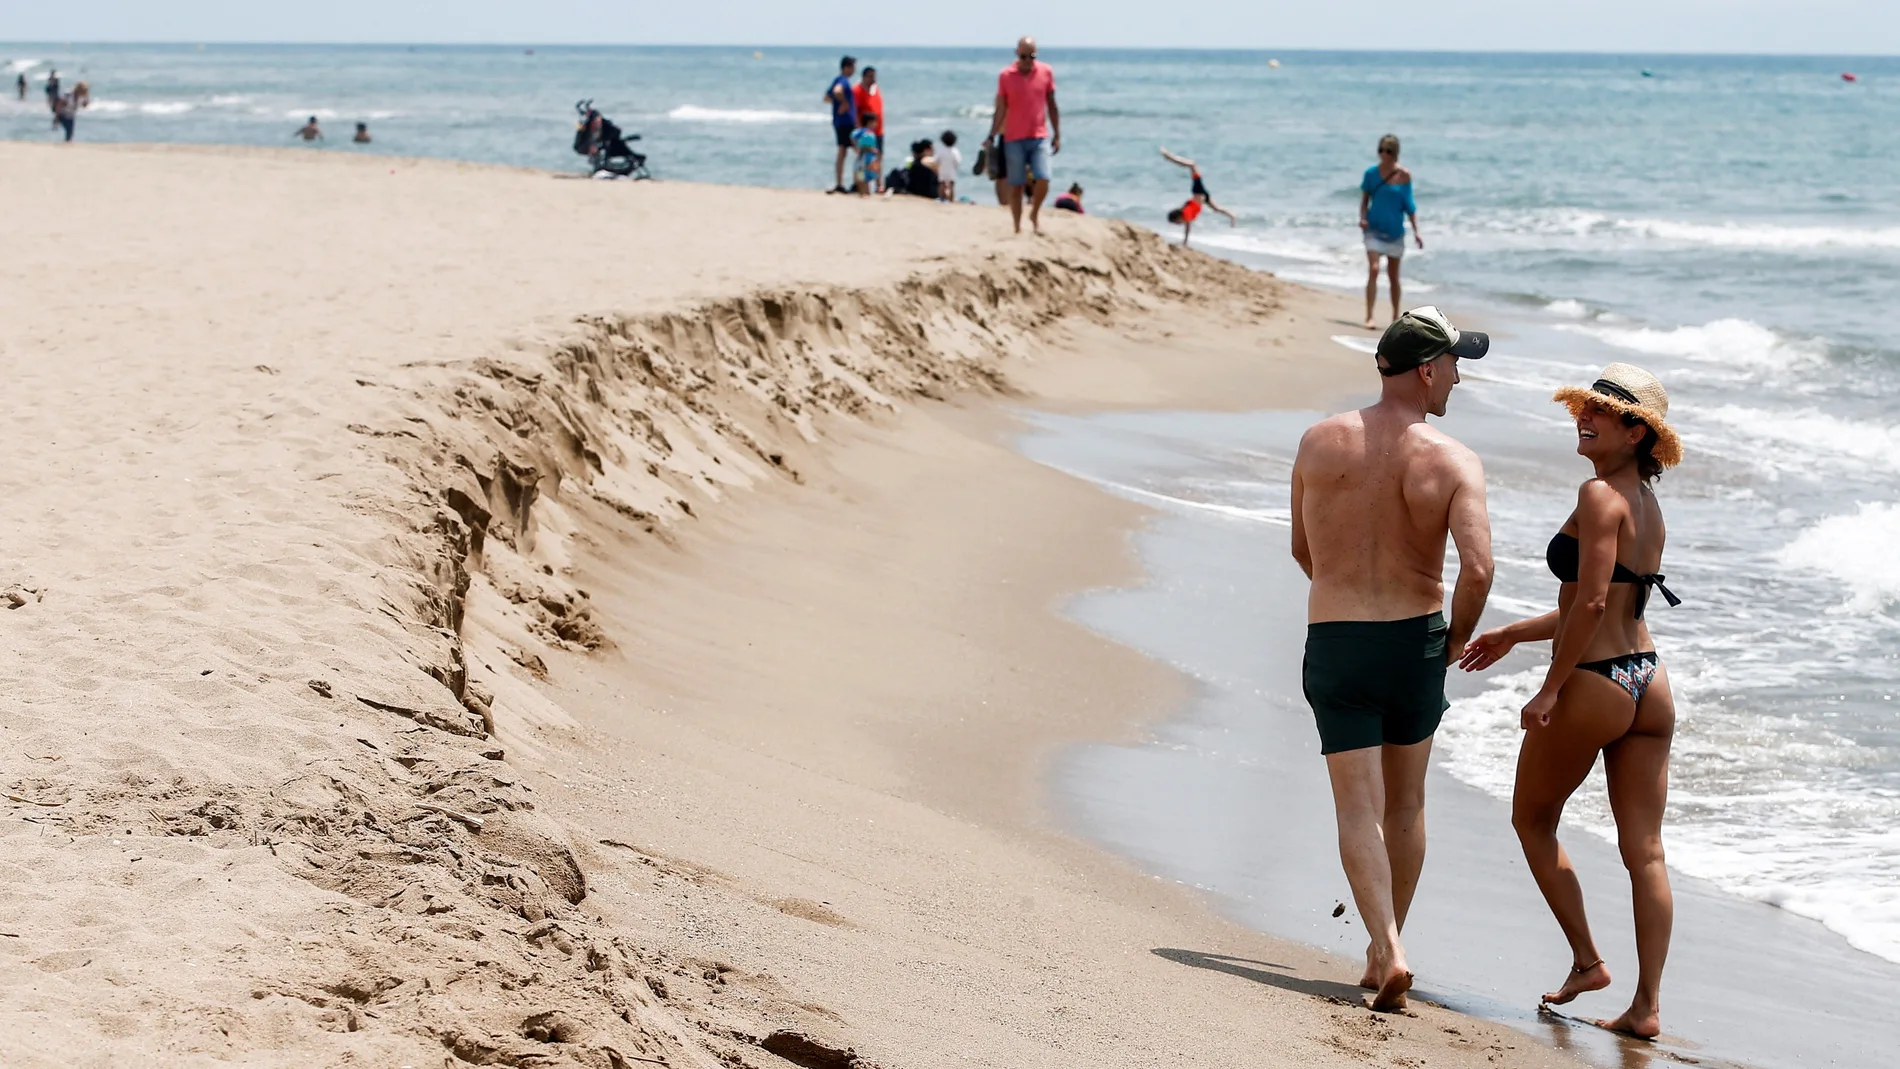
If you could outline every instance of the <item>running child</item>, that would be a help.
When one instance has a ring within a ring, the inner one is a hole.
[[[1179,208],[1170,211],[1167,217],[1170,223],[1183,225],[1183,247],[1187,246],[1193,223],[1205,207],[1227,216],[1231,226],[1237,225],[1237,219],[1234,214],[1213,202],[1195,161],[1173,154],[1163,147],[1159,150],[1161,155],[1171,162],[1190,170],[1192,179],[1190,199]]]

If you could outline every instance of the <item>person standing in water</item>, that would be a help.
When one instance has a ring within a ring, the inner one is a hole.
[[[1031,229],[1039,233],[1039,211],[1048,191],[1051,174],[1050,157],[1060,152],[1061,142],[1059,113],[1055,93],[1055,79],[1052,68],[1038,60],[1035,38],[1026,36],[1017,41],[1016,61],[1000,73],[990,136],[992,143],[1000,131],[1007,183],[1006,197],[1016,232],[1020,234],[1025,190],[1029,194]]]
[[[319,125],[317,116],[311,115],[303,126],[297,130],[293,136],[299,137],[306,142],[312,142],[324,138]]]
[[[1352,895],[1370,937],[1362,986],[1375,991],[1373,1010],[1402,1011],[1413,979],[1400,936],[1420,876],[1425,851],[1424,782],[1433,736],[1445,709],[1444,682],[1449,665],[1458,661],[1488,599],[1493,567],[1482,467],[1473,451],[1427,424],[1427,416],[1444,416],[1449,395],[1459,380],[1458,361],[1486,355],[1488,336],[1454,328],[1439,309],[1427,306],[1400,316],[1379,340],[1376,359],[1383,386],[1378,403],[1328,418],[1308,429],[1298,446],[1291,486],[1292,554],[1311,581],[1302,689],[1314,713],[1335,804],[1339,850]],[[1443,573],[1447,535],[1456,545],[1461,566],[1446,623]]]
[[[56,127],[62,130],[64,135],[63,140],[69,142],[73,140],[78,107],[74,94],[62,94],[55,102],[53,115]]]
[[[1396,135],[1386,134],[1378,143],[1379,161],[1362,175],[1359,219],[1368,261],[1365,328],[1375,329],[1374,313],[1381,257],[1385,258],[1389,279],[1390,300],[1394,319],[1398,319],[1401,300],[1400,264],[1405,252],[1405,222],[1410,219],[1417,248],[1423,249],[1422,235],[1418,230],[1411,174],[1398,164],[1400,144]]]
[[[26,97],[28,85],[25,73],[22,72],[17,75],[16,82],[16,87],[18,100],[24,101]]]
[[[366,122],[356,122],[353,142],[359,144],[365,144],[372,143],[372,139],[367,126]]]
[[[836,147],[834,170],[834,186],[829,193],[846,193],[851,191],[845,185],[844,180],[846,159],[854,147],[854,134],[859,125],[854,91],[850,79],[856,68],[856,59],[847,55],[842,57],[838,74],[832,81],[823,98],[829,104]]]
[[[44,90],[49,111],[53,111],[57,109],[58,100],[61,94],[61,82],[57,69],[51,69],[45,81]]]
[[[1669,401],[1661,382],[1643,369],[1620,363],[1609,365],[1590,388],[1562,388],[1553,399],[1568,406],[1575,425],[1576,453],[1590,460],[1595,473],[1579,490],[1576,507],[1547,548],[1547,563],[1560,584],[1557,610],[1485,632],[1470,644],[1461,663],[1468,672],[1489,668],[1520,642],[1552,641],[1551,663],[1541,688],[1521,712],[1522,739],[1511,816],[1529,867],[1570,946],[1573,962],[1558,990],[1542,995],[1546,1004],[1562,1004],[1611,984],[1611,975],[1589,929],[1580,882],[1557,836],[1562,809],[1602,754],[1620,852],[1631,882],[1639,978],[1630,1005],[1620,1017],[1595,1023],[1610,1030],[1646,1039],[1660,1035],[1659,991],[1673,924],[1673,902],[1661,839],[1675,711],[1669,682],[1643,618],[1652,588],[1677,605],[1660,571],[1667,530],[1651,482],[1682,459],[1680,441],[1666,422]]]

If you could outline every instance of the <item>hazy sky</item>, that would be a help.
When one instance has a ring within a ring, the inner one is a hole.
[[[1900,0],[1355,0],[1327,3],[1310,0],[960,0],[954,3],[813,3],[806,0],[446,0],[328,0],[320,4],[288,4],[257,0],[98,0],[64,4],[10,0],[0,18],[0,41],[148,41],[820,44],[824,45],[999,44],[1004,47],[1018,33],[1035,32],[1048,46],[1108,46],[1783,53],[1900,54]]]

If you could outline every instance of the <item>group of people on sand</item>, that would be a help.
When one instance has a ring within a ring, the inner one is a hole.
[[[70,91],[63,91],[58,69],[50,69],[44,84],[44,91],[48,107],[52,117],[52,127],[63,132],[63,141],[73,141],[78,113],[91,105],[90,88],[87,82],[83,80],[76,82]],[[25,73],[21,71],[16,78],[16,91],[20,100],[25,100],[27,93],[27,81]]]
[[[999,73],[991,127],[972,170],[993,182],[999,203],[1010,208],[1015,229],[1020,233],[1026,208],[1032,230],[1040,231],[1040,210],[1049,192],[1050,160],[1062,147],[1053,68],[1038,59],[1035,39],[1026,36],[1017,42],[1015,61]],[[856,86],[850,81],[857,68],[855,57],[846,55],[823,97],[830,109],[836,147],[832,193],[876,194],[886,192],[915,193],[954,202],[962,161],[955,131],[943,131],[939,145],[927,139],[913,142],[903,166],[884,171],[884,101],[874,67],[865,66]],[[1057,205],[1072,212],[1082,212],[1082,187],[1074,184]],[[902,175],[902,189],[893,189],[892,175]],[[851,183],[846,183],[847,163],[851,162]]]
[[[850,79],[857,70],[856,58],[847,54],[841,59],[839,73],[827,88],[824,98],[830,108],[837,149],[832,193],[852,193],[868,196],[884,193],[916,195],[930,199],[954,202],[962,158],[955,130],[944,130],[937,141],[926,138],[910,142],[909,154],[899,166],[885,171],[884,97],[873,66],[864,66],[855,87]],[[845,183],[848,162],[851,183]]]
[[[307,120],[293,135],[307,143],[325,139],[317,116],[312,114]],[[355,123],[353,143],[362,144],[373,143],[366,122],[359,122]]]
[[[1423,307],[1399,315],[1379,339],[1375,358],[1383,383],[1377,403],[1315,423],[1300,441],[1292,476],[1292,553],[1311,580],[1303,681],[1331,778],[1341,861],[1369,939],[1363,982],[1377,1011],[1403,1010],[1414,975],[1400,936],[1420,878],[1425,851],[1424,782],[1433,737],[1444,711],[1447,670],[1483,671],[1521,643],[1551,642],[1551,660],[1540,687],[1525,705],[1511,820],[1530,870],[1570,947],[1571,962],[1543,1004],[1560,1005],[1611,984],[1611,972],[1591,934],[1578,877],[1556,834],[1564,806],[1602,754],[1621,855],[1632,882],[1638,982],[1623,1014],[1596,1024],[1639,1039],[1658,1036],[1660,986],[1674,911],[1661,838],[1675,712],[1669,681],[1645,622],[1652,591],[1677,605],[1661,574],[1666,525],[1652,484],[1682,457],[1681,443],[1668,423],[1668,394],[1654,375],[1628,364],[1611,364],[1589,387],[1565,387],[1553,396],[1571,415],[1576,450],[1594,469],[1547,547],[1547,564],[1559,588],[1554,610],[1472,636],[1489,595],[1493,567],[1484,475],[1477,453],[1426,423],[1445,412],[1463,360],[1482,359],[1490,345],[1486,334],[1456,329],[1438,308]],[[1445,543],[1449,536],[1460,557],[1449,622],[1443,614]]]

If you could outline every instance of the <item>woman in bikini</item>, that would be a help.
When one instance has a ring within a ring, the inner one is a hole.
[[[1547,547],[1548,564],[1561,585],[1557,610],[1486,632],[1470,643],[1460,665],[1469,672],[1488,668],[1521,642],[1552,640],[1552,662],[1541,689],[1522,710],[1524,736],[1516,776],[1512,818],[1529,867],[1571,947],[1574,962],[1560,988],[1543,996],[1546,1004],[1562,1004],[1611,984],[1611,975],[1590,933],[1578,877],[1556,834],[1562,809],[1602,752],[1620,851],[1632,883],[1638,964],[1637,987],[1629,1007],[1619,1018],[1595,1022],[1608,1029],[1645,1039],[1659,1035],[1659,988],[1672,928],[1673,907],[1660,834],[1675,713],[1669,685],[1643,618],[1652,588],[1677,605],[1659,573],[1665,539],[1664,519],[1650,483],[1681,458],[1680,440],[1666,422],[1668,395],[1653,375],[1621,362],[1607,367],[1591,388],[1568,387],[1554,396],[1574,414],[1579,454],[1591,460],[1596,475],[1581,486],[1576,509]]]

